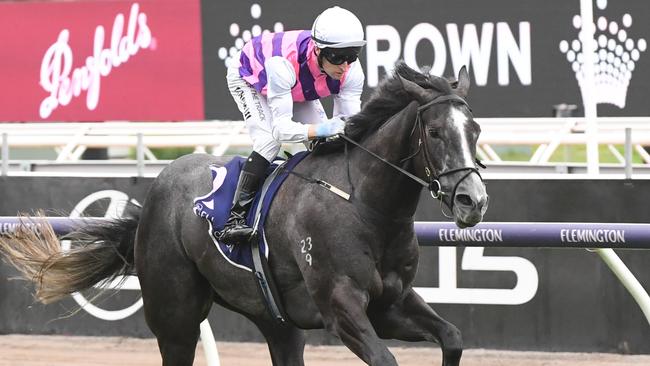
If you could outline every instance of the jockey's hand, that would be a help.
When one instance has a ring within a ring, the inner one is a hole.
[[[321,138],[328,137],[342,133],[344,133],[345,125],[344,121],[338,117],[334,117],[323,122],[315,125],[315,138]]]

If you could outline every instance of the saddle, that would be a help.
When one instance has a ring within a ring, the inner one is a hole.
[[[212,177],[212,190],[205,195],[197,197],[193,200],[194,204],[193,211],[197,216],[205,218],[208,222],[210,237],[220,253],[231,265],[250,272],[254,274],[273,317],[279,321],[283,321],[280,308],[275,302],[273,298],[272,282],[267,274],[266,262],[269,252],[269,247],[264,234],[264,224],[274,197],[280,187],[297,164],[309,154],[306,150],[291,156],[287,160],[274,162],[270,167],[264,183],[255,198],[247,215],[247,224],[254,229],[254,234],[249,243],[237,245],[229,245],[219,241],[217,233],[222,230],[229,216],[239,176],[246,158],[242,157],[235,157],[223,166],[211,165],[209,167]]]

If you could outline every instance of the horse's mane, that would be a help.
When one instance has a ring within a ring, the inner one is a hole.
[[[407,93],[397,75],[414,82],[423,88],[433,90],[440,94],[449,94],[452,92],[450,82],[446,79],[431,75],[421,73],[412,69],[403,62],[396,64],[392,77],[383,80],[371,96],[360,112],[348,119],[346,129],[346,135],[357,141],[377,130],[386,120],[406,107],[410,102],[414,100],[413,96]]]
[[[417,84],[423,88],[432,90],[440,94],[452,94],[452,85],[446,78],[421,73],[412,69],[403,62],[398,62],[395,67],[392,77],[384,79],[374,91],[359,113],[350,117],[347,121],[345,131],[346,135],[356,141],[360,141],[378,129],[391,117],[400,111],[413,101],[414,97],[405,90],[398,75]],[[313,151],[321,154],[339,150],[343,145],[342,140],[331,143],[327,143]]]

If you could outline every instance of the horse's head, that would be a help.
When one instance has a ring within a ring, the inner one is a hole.
[[[423,87],[417,83],[404,78],[397,73],[406,91],[419,102],[419,106],[413,132],[419,153],[414,158],[415,173],[430,183],[431,194],[442,201],[452,211],[456,224],[460,227],[474,226],[481,221],[488,205],[488,196],[482,179],[477,169],[475,156],[477,140],[481,131],[478,123],[474,121],[472,113],[465,99],[470,85],[469,76],[464,66],[460,71],[457,82],[450,83],[444,79],[432,76],[432,81],[445,87],[438,90]]]

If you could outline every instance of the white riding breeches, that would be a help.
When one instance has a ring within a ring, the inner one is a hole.
[[[268,161],[273,161],[279,153],[283,139],[276,140],[272,133],[273,120],[272,113],[265,96],[256,91],[252,86],[242,79],[237,67],[228,67],[227,81],[230,92],[244,118],[247,127],[253,143],[253,150],[261,155]],[[319,123],[327,117],[319,100],[298,103],[294,103],[292,120],[306,124]],[[307,141],[306,129],[302,128],[291,131],[291,137],[283,140],[289,139]]]

